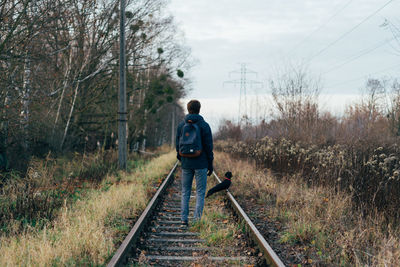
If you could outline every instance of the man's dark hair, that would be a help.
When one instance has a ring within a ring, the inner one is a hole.
[[[190,115],[191,114],[199,114],[201,106],[200,102],[197,100],[191,100],[187,105],[187,109]]]

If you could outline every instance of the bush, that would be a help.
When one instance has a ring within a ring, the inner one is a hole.
[[[216,143],[216,149],[238,156],[255,160],[258,166],[272,169],[276,171],[288,173],[300,173],[297,177],[301,177],[306,182],[312,185],[321,185],[334,187],[352,193],[354,200],[366,210],[373,208],[384,211],[387,219],[399,221],[400,217],[397,211],[400,204],[400,162],[398,157],[400,150],[396,144],[386,148],[380,147],[373,149],[358,149],[343,145],[326,146],[306,145],[288,140],[265,137],[257,141],[220,141]]]

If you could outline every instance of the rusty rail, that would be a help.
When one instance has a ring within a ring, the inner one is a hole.
[[[173,178],[173,174],[176,169],[178,165],[178,160],[174,166],[171,170],[167,177],[157,191],[138,220],[137,221],[114,255],[110,261],[107,265],[107,267],[111,267],[124,265],[127,257],[129,253],[133,248],[139,237],[143,229],[151,215],[155,207],[156,207],[160,200],[159,196],[163,194],[166,189]]]
[[[282,267],[286,266],[283,263],[274,251],[261,234],[241,207],[231,193],[226,189],[227,196],[236,214],[241,220],[245,222],[248,229],[254,240],[257,244],[268,264],[272,266],[278,267]],[[214,171],[213,173],[216,179],[220,183],[222,183],[220,179]]]
[[[174,166],[153,197],[140,217],[137,221],[106,267],[123,266],[127,263],[127,259],[129,255],[134,248],[145,226],[148,222],[154,210],[160,201],[160,196],[163,195],[166,189],[173,180],[173,174],[178,165],[177,161]],[[263,254],[263,256],[268,264],[272,266],[283,267],[285,266],[267,242],[238,203],[230,192],[226,189],[227,197],[235,213],[246,225],[247,231],[249,232],[250,236],[255,242]],[[218,182],[222,182],[221,181],[214,171],[213,174]]]

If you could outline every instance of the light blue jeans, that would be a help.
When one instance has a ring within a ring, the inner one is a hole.
[[[193,177],[195,177],[196,181],[196,203],[194,215],[194,221],[200,220],[203,211],[206,188],[207,182],[207,168],[202,169],[182,169],[182,186],[181,209],[181,220],[187,222],[189,213],[189,204],[191,192]]]

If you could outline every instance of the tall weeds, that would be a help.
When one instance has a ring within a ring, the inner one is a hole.
[[[351,200],[352,195],[334,188],[323,186],[308,186],[301,179],[299,174],[289,174],[278,177],[263,169],[256,168],[253,161],[233,159],[230,154],[222,153],[216,153],[216,169],[230,169],[234,175],[230,190],[241,203],[248,207],[250,216],[263,218],[263,223],[275,226],[280,243],[287,244],[290,252],[297,251],[298,253],[288,253],[282,256],[291,260],[290,264],[301,264],[307,266],[400,266],[399,227],[386,224],[384,218],[375,209],[368,215],[361,213]],[[269,233],[275,232],[271,230],[266,233],[269,238]],[[289,258],[294,254],[295,258]]]
[[[110,151],[108,152],[100,152],[88,155],[75,154],[71,156],[56,159],[49,155],[45,160],[39,159],[32,159],[27,172],[24,177],[17,173],[11,172],[3,175],[0,186],[0,228],[2,234],[14,234],[22,230],[28,226],[33,227],[43,226],[48,222],[54,219],[59,209],[65,201],[69,202],[78,199],[88,189],[95,187],[109,174],[115,173],[116,169],[116,153]]]
[[[263,121],[258,125],[243,127],[227,123],[220,127],[221,132],[217,135],[222,141],[216,145],[220,150],[246,158],[252,158],[260,166],[270,168],[278,172],[291,173],[299,173],[298,177],[309,184],[328,186],[333,188],[351,193],[355,202],[366,212],[373,209],[381,210],[390,223],[400,223],[400,215],[397,210],[400,204],[400,140],[398,135],[399,123],[398,116],[400,92],[397,80],[392,81],[392,90],[387,89],[389,82],[371,79],[366,82],[366,94],[359,102],[347,107],[342,117],[335,117],[327,112],[323,113],[319,110],[317,98],[318,84],[312,83],[300,69],[282,77],[272,84],[273,93],[276,110],[269,122]],[[261,138],[243,138],[243,136],[261,136]]]
[[[42,229],[35,228],[12,236],[0,236],[0,266],[95,266],[104,265],[113,253],[121,239],[129,231],[129,227],[144,208],[153,193],[152,189],[154,184],[158,182],[172,166],[176,159],[174,152],[161,156],[145,164],[141,164],[130,173],[125,174],[111,175],[100,183],[98,190],[91,190],[77,202],[63,204],[56,217]]]
[[[342,145],[327,146],[305,145],[284,139],[276,140],[266,137],[257,141],[238,142],[220,141],[216,143],[216,148],[227,153],[255,160],[258,166],[269,168],[279,172],[290,173],[298,173],[298,177],[309,184],[328,186],[350,192],[357,203],[366,210],[376,208],[384,213],[389,221],[397,223],[400,219],[398,209],[400,202],[400,160],[398,156],[400,152],[399,146],[395,145],[388,147],[377,147],[371,151],[365,150],[359,150]]]

